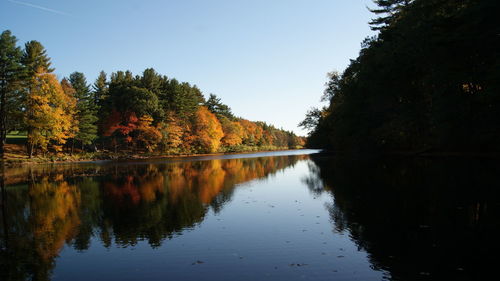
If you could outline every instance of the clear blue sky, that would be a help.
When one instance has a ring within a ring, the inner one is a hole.
[[[140,74],[145,68],[152,67],[162,74],[198,85],[205,95],[214,93],[233,109],[234,114],[254,121],[261,120],[300,134],[305,134],[297,125],[310,107],[320,105],[319,100],[326,81],[326,73],[333,70],[342,71],[359,52],[361,40],[372,34],[367,23],[373,17],[366,7],[373,7],[372,0],[184,0],[180,1],[158,0],[0,0],[0,29],[12,31],[22,45],[29,40],[38,40],[45,46],[56,70],[56,74],[61,78],[75,71],[83,72],[92,83],[100,70],[110,73],[119,70],[130,70],[135,74]]]

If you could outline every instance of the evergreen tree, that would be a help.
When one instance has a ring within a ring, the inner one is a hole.
[[[92,87],[93,89],[94,103],[95,103],[97,107],[101,107],[103,102],[108,97],[109,91],[106,72],[102,71],[101,71],[98,76]]]
[[[374,30],[381,30],[385,28],[391,24],[401,16],[400,12],[401,13],[405,7],[406,7],[414,0],[374,0],[374,2],[378,7],[374,9],[370,9],[371,12],[380,16],[370,21],[371,29]]]
[[[222,103],[220,98],[213,94],[210,94],[209,97],[205,103],[205,105],[210,111],[218,116],[224,116],[232,120],[236,118],[235,117],[232,113],[230,107],[225,104]]]
[[[97,121],[98,129],[98,134],[103,141],[102,135],[103,136],[104,125],[103,122],[108,119],[110,113],[111,107],[109,96],[109,84],[107,80],[107,76],[105,72],[101,71],[98,76],[92,87],[93,89],[93,95],[95,99],[95,104],[97,108],[97,112],[98,122]]]
[[[330,105],[322,112],[319,119],[309,114],[310,119],[317,123],[307,143],[333,149],[350,152],[384,152],[405,151],[415,153],[423,151],[451,151],[484,152],[500,151],[500,128],[497,123],[500,119],[499,68],[498,52],[500,45],[496,12],[500,9],[500,2],[492,0],[415,0],[409,1],[381,0],[376,2],[380,7],[374,13],[385,16],[375,19],[372,23],[379,27],[380,33],[375,37],[364,41],[359,56],[353,60],[341,76],[331,76],[328,90]]]
[[[6,29],[0,36],[0,158],[3,159],[4,153],[4,148],[7,133],[17,125],[17,122],[21,113],[21,89],[24,69],[21,63],[22,54],[22,50],[16,45],[17,41],[16,37],[12,35],[10,31]]]
[[[165,84],[163,89],[165,101],[164,105],[166,106],[165,111],[173,111],[177,113],[180,118],[185,119],[193,115],[197,110],[199,106],[204,104],[205,100],[202,93],[196,86],[191,86],[188,82],[180,83],[175,79],[171,79]]]
[[[141,87],[145,88],[154,93],[158,95],[160,92],[163,85],[164,80],[163,80],[161,75],[159,75],[153,68],[149,68],[145,70],[144,71],[142,77],[139,78]]]
[[[51,62],[43,45],[37,41],[33,40],[26,43],[23,56],[22,61],[28,71],[28,76],[34,77],[37,72],[40,70],[46,73],[50,73],[54,71],[54,68],[51,68]]]
[[[75,92],[75,96],[77,101],[77,114],[76,119],[78,123],[78,131],[75,136],[75,139],[81,143],[83,149],[84,145],[90,145],[97,137],[97,107],[95,103],[94,93],[92,93],[83,73],[79,72],[73,72],[70,76],[69,80]]]

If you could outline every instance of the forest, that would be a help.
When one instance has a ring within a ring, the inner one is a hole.
[[[230,107],[213,94],[206,98],[198,87],[160,74],[151,68],[144,70],[140,76],[128,71],[117,71],[108,76],[103,70],[92,85],[88,83],[84,74],[80,72],[74,72],[60,80],[56,76],[46,49],[39,41],[26,42],[23,48],[18,46],[16,37],[7,29],[0,35],[0,153],[3,159],[16,153],[8,149],[12,147],[17,148],[17,154],[24,153],[28,158],[87,153],[127,154],[136,153],[161,155],[251,151],[299,148],[304,144],[304,138],[264,122],[254,122],[235,116]]]
[[[493,155],[500,153],[500,107],[499,82],[500,72],[499,57],[500,43],[498,29],[498,13],[500,9],[500,1],[494,0],[375,0],[376,8],[371,9],[375,16],[370,25],[377,35],[363,40],[359,54],[342,73],[331,71],[322,99],[329,104],[323,108],[312,108],[300,125],[311,130],[307,143],[308,147],[320,147],[343,153],[408,153],[412,154],[433,153],[464,153]]]

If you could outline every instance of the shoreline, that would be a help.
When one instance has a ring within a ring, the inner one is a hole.
[[[98,163],[126,161],[141,160],[156,160],[176,158],[190,158],[212,156],[217,156],[260,153],[283,151],[292,151],[304,149],[309,149],[307,148],[282,148],[278,149],[268,149],[251,151],[229,152],[206,153],[198,154],[162,154],[152,155],[136,153],[132,154],[121,154],[107,153],[100,155],[104,157],[86,158],[77,158],[83,154],[76,154],[72,156],[68,155],[67,156],[76,158],[57,160],[46,158],[35,158],[31,159],[27,158],[13,158],[7,157],[1,160],[1,161],[5,167],[12,167],[30,165],[58,164],[83,163]]]

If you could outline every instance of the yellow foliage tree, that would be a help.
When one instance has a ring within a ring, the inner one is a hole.
[[[194,117],[193,124],[193,134],[195,137],[195,143],[199,146],[200,152],[212,153],[217,151],[221,144],[221,140],[224,135],[221,124],[215,115],[208,110],[205,106],[200,106],[196,112]]]
[[[173,149],[175,150],[179,148],[183,142],[183,137],[184,131],[175,113],[171,112],[167,112],[166,116],[166,120],[162,127],[163,139],[163,144],[165,151],[169,151]]]
[[[228,119],[228,118],[224,116],[220,116],[219,119],[220,123],[221,123],[224,134],[224,136],[221,141],[223,146],[234,146],[239,145],[242,143],[242,139],[244,135],[244,130],[242,126],[239,122],[232,121]]]
[[[28,127],[28,143],[31,158],[34,147],[39,147],[43,152],[47,151],[48,145],[52,144],[54,149],[57,151],[61,150],[61,145],[65,144],[66,140],[74,136],[74,116],[76,105],[76,98],[65,93],[61,85],[53,74],[40,72],[39,70],[31,81],[30,90],[26,103],[27,107],[25,114],[25,121]]]
[[[72,86],[70,82],[65,78],[60,83],[63,90],[67,98],[74,98],[74,105],[73,107],[67,108],[67,113],[73,116],[72,121],[72,125],[70,129],[70,134],[69,134],[71,138],[75,136],[79,131],[79,123],[77,119],[73,117],[77,114],[78,114],[77,105],[77,100],[75,96],[76,92],[76,91]]]
[[[148,115],[143,115],[138,121],[136,131],[137,135],[136,140],[142,143],[147,150],[151,152],[155,149],[162,138],[162,134],[156,127],[152,126],[153,118]]]
[[[263,136],[263,129],[259,126],[253,122],[244,119],[240,119],[239,122],[243,128],[244,129],[244,133],[243,142],[244,143],[248,145],[259,145]]]

